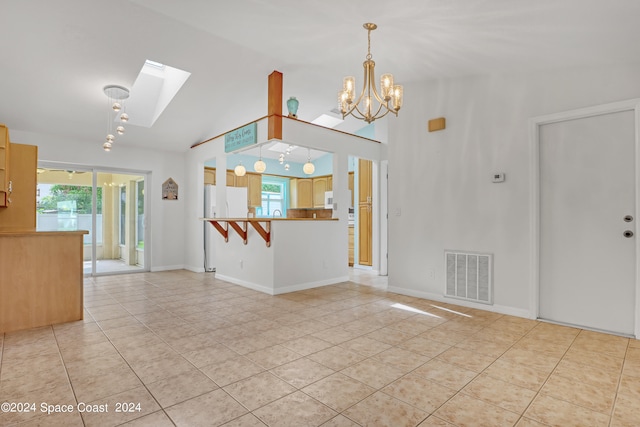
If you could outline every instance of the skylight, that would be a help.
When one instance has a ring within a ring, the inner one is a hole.
[[[135,81],[130,91],[131,95],[127,101],[125,107],[130,119],[128,123],[134,125],[150,128],[156,121],[178,92],[192,73],[185,71],[151,60],[146,60]]]
[[[343,119],[335,116],[335,115],[326,114],[322,114],[311,122],[312,123],[329,128],[333,128],[344,121]]]
[[[147,65],[160,69],[164,69],[165,65],[161,63],[147,59],[146,61],[145,59],[145,65]]]

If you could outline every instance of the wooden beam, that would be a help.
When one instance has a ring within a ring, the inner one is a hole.
[[[268,82],[268,139],[282,139],[282,116],[283,100],[282,96],[283,92],[283,74],[275,70],[269,75]]]
[[[225,242],[228,242],[228,228],[222,227],[219,222],[214,220],[210,220],[209,222],[213,225],[216,230],[222,235],[225,240]]]
[[[265,240],[267,248],[268,247],[270,247],[271,227],[271,221],[265,221],[266,228],[265,230],[259,222],[252,221],[251,224],[261,237]]]
[[[228,224],[236,231],[243,241],[243,242],[246,246],[247,243],[247,222],[245,221],[227,221]],[[237,222],[243,222],[244,227],[240,227]]]

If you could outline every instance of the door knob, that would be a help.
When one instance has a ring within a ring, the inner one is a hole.
[[[623,233],[623,236],[627,238],[629,238],[633,237],[634,234],[633,231],[629,230],[625,230]]]
[[[633,221],[634,217],[630,215],[626,215],[623,219],[625,222],[629,222]]]

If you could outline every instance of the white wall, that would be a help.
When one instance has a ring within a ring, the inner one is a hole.
[[[521,74],[478,76],[417,83],[405,85],[405,101],[399,117],[389,120],[389,289],[402,293],[442,299],[445,278],[444,249],[494,253],[494,310],[529,317],[530,255],[530,181],[528,119],[535,116],[627,99],[640,97],[640,64],[625,66],[591,69],[571,69]],[[427,133],[427,121],[439,117],[446,117],[447,130]],[[506,182],[498,184],[490,183],[494,172],[506,172]],[[430,279],[428,271],[435,271],[435,279]]]
[[[150,242],[145,242],[145,249],[151,249],[151,271],[179,269],[184,267],[184,208],[190,189],[185,181],[184,170],[184,160],[185,154],[181,153],[129,148],[115,144],[111,152],[105,152],[99,141],[76,141],[55,136],[11,130],[12,142],[38,146],[38,161],[57,162],[110,169],[151,172],[151,177],[145,188],[145,192],[148,197],[149,208],[146,214],[147,226],[151,230]],[[179,186],[179,201],[161,200],[161,184],[171,176]]]

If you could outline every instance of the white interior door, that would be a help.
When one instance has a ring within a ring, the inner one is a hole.
[[[634,111],[618,112],[542,125],[540,129],[540,247],[539,292],[539,318],[611,332],[630,335],[634,334],[636,274],[635,149]],[[625,222],[626,215],[634,218],[629,222]],[[625,236],[627,230],[635,235]]]

